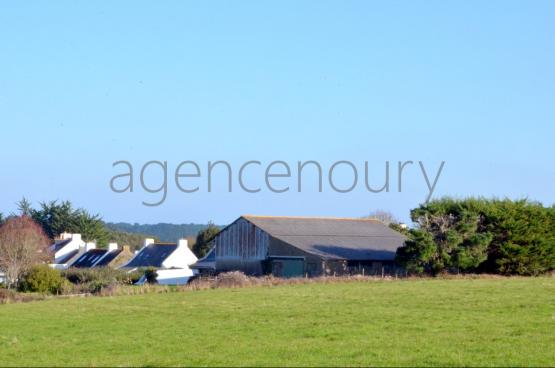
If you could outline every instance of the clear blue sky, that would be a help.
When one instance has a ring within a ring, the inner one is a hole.
[[[0,212],[14,211],[14,203],[24,195],[33,202],[65,198],[112,221],[147,222],[215,222],[225,224],[241,214],[361,216],[376,208],[389,210],[405,221],[409,210],[425,199],[427,190],[416,165],[407,172],[406,191],[375,194],[360,189],[348,194],[307,192],[289,194],[226,192],[185,194],[178,191],[170,178],[166,204],[153,209],[140,203],[154,197],[137,186],[133,194],[114,194],[108,187],[114,160],[131,160],[137,173],[147,160],[166,160],[171,170],[183,159],[204,163],[221,158],[238,164],[247,160],[318,160],[324,164],[346,159],[362,166],[367,159],[380,174],[385,160],[423,160],[434,173],[441,160],[447,161],[434,195],[520,197],[527,196],[551,205],[554,199],[555,73],[555,1],[356,1],[238,1],[234,2],[186,1],[3,2],[0,6],[0,75],[1,173]],[[264,175],[253,169],[247,178],[254,183]]]

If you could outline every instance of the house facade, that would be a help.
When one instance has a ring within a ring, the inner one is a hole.
[[[394,261],[396,250],[404,244],[405,237],[377,220],[340,218],[314,218],[251,216],[242,216],[225,228],[212,240],[213,248],[213,264],[216,272],[221,272],[237,270],[252,275],[272,274],[279,277],[289,277],[355,274],[392,274],[396,268]],[[199,269],[210,262],[201,259]]]
[[[187,240],[181,239],[174,243],[157,243],[152,239],[146,239],[144,245],[138,253],[127,263],[120,268],[132,270],[140,268],[155,268],[158,276],[156,281],[160,284],[173,285],[185,284],[197,273],[189,266],[197,262],[197,258],[189,248]],[[145,282],[144,277],[138,283]]]
[[[81,234],[62,233],[59,238],[55,240],[55,243],[50,246],[50,250],[54,256],[54,264],[62,264],[66,263],[72,257],[76,255],[78,251],[85,248],[86,244],[82,239]]]

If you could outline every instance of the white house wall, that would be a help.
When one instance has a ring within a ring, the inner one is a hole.
[[[84,248],[86,244],[81,238],[80,236],[76,237],[74,233],[74,236],[71,241],[62,248],[57,251],[54,256],[55,258],[55,262],[53,263],[59,263],[60,259],[61,260],[71,252],[75,250],[79,250],[80,248]]]
[[[186,241],[180,244],[166,259],[162,264],[162,268],[189,268],[189,266],[197,262],[198,258],[194,254],[188,247]]]
[[[190,278],[194,276],[193,270],[187,268],[185,269],[176,269],[158,270],[156,271],[158,275],[157,280],[158,284],[163,285],[183,285],[187,284]]]

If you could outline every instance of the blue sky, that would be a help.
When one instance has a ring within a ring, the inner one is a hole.
[[[518,198],[525,196],[552,205],[555,178],[553,138],[555,133],[555,1],[398,1],[378,2],[362,1],[142,2],[3,2],[0,6],[0,73],[1,175],[0,212],[14,211],[14,203],[24,195],[33,202],[65,198],[112,221],[147,222],[215,222],[225,224],[241,214],[341,216],[362,216],[375,209],[389,210],[406,222],[409,210],[424,200],[428,191],[417,166],[407,169],[403,192],[372,194],[362,187],[350,193],[305,191],[276,194],[265,190],[256,194],[220,190],[190,194],[180,193],[171,180],[172,171],[182,160],[194,160],[202,165],[211,160],[226,160],[238,166],[248,160],[285,160],[294,166],[298,160],[318,160],[325,168],[339,160],[349,160],[363,169],[365,160],[381,179],[385,160],[395,166],[398,160],[423,161],[434,174],[441,160],[446,162],[433,197],[479,195]],[[109,180],[119,172],[111,164],[119,159],[132,161],[137,176],[143,164],[150,160],[167,160],[169,171],[167,202],[152,209],[140,203],[155,197],[137,186],[133,193],[116,194],[109,190]],[[251,170],[246,178],[251,183],[263,182],[263,170]],[[337,170],[337,180],[349,183],[349,170]]]

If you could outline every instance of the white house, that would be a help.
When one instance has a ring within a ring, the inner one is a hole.
[[[159,284],[168,285],[175,285],[186,284],[190,278],[194,276],[197,272],[188,267],[197,261],[197,258],[189,248],[187,240],[181,239],[176,243],[155,243],[153,239],[145,239],[144,245],[138,253],[125,265],[121,267],[132,270],[140,268],[152,267],[156,269],[158,275],[157,280]],[[137,283],[145,283],[144,277]]]
[[[83,241],[80,234],[73,234],[63,233],[55,243],[50,246],[50,250],[54,253],[54,262],[50,266],[50,267],[61,270],[67,269],[78,259],[85,253],[96,248],[96,244],[92,242],[87,243]]]
[[[54,264],[61,264],[68,259],[71,254],[75,255],[75,252],[85,247],[85,243],[82,239],[80,234],[62,233],[55,243],[50,246],[50,250],[54,253]]]

